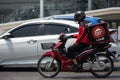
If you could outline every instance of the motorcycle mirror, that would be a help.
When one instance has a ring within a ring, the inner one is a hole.
[[[70,28],[65,28],[66,33],[67,32],[70,32]]]

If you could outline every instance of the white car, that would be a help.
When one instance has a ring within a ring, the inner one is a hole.
[[[41,44],[43,43],[52,42],[57,42],[59,34],[63,32],[63,33],[70,34],[78,32],[78,27],[79,25],[72,21],[68,21],[62,20],[64,21],[54,20],[40,20],[36,21],[33,21],[24,23],[4,33],[0,36],[0,66],[14,66],[29,65],[33,65],[37,64],[38,60],[43,53],[47,51],[43,49],[42,48]],[[72,42],[74,41],[70,40],[69,45],[73,43]],[[69,32],[67,31],[69,28]]]
[[[36,21],[33,21],[24,23],[11,29],[4,33],[0,36],[0,66],[32,66],[36,66],[37,63],[42,54],[47,51],[43,49],[41,44],[43,43],[56,42],[58,41],[59,34],[62,33],[68,34],[69,35],[78,32],[78,27],[79,25],[72,21],[60,20],[40,20]],[[73,44],[74,40],[75,39],[69,39],[66,46],[67,47]]]

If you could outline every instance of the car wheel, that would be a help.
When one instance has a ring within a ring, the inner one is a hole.
[[[3,66],[0,66],[0,70],[4,69],[3,68]]]

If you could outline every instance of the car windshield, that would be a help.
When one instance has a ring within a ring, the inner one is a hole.
[[[72,15],[53,15],[55,16],[46,17],[42,19],[49,20],[54,20],[52,19],[59,20],[67,20],[74,21],[74,16]],[[100,23],[100,21],[103,19],[96,17],[86,16],[85,21],[85,23],[90,23],[92,25]]]
[[[74,16],[53,16],[54,19],[62,20],[60,19],[65,20],[69,20],[73,21],[74,20]]]

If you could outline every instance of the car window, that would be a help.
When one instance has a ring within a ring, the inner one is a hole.
[[[29,25],[25,25],[14,30],[10,32],[12,37],[24,37],[31,36],[35,36],[39,35],[39,29],[40,25],[38,24],[33,24]]]
[[[44,27],[44,34],[47,35],[51,35],[55,34],[66,33],[77,32],[78,30],[79,29],[75,28],[65,25],[61,25],[57,24],[59,25],[55,24],[45,24]],[[68,32],[68,30],[69,30],[69,31]]]
[[[70,29],[71,33],[78,32],[78,28],[72,27],[70,27]]]

